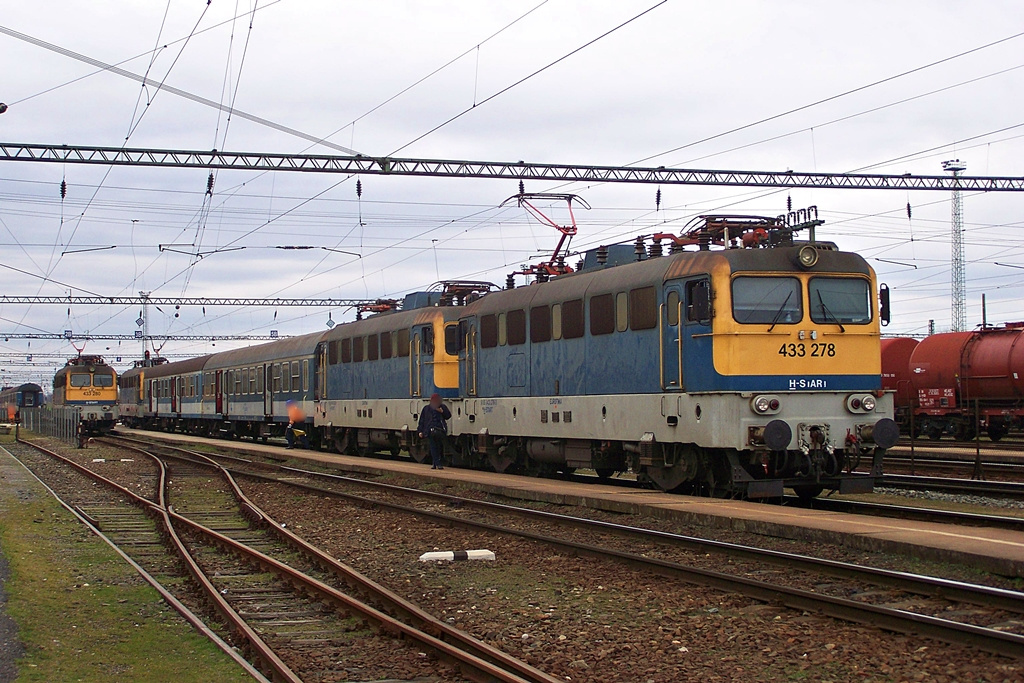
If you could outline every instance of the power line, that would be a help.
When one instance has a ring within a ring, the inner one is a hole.
[[[130,296],[19,296],[0,295],[0,305],[44,305],[48,304],[73,305],[111,305],[132,306],[136,305],[195,306],[239,306],[252,307],[256,306],[281,308],[288,307],[314,307],[347,308],[365,305],[388,303],[379,299],[292,298],[228,298],[206,297],[152,297]]]

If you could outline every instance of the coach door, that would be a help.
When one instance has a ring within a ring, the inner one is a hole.
[[[271,417],[273,414],[273,394],[272,365],[269,364],[260,369],[264,377],[264,390],[263,394],[264,408],[264,413],[265,417]]]
[[[460,321],[458,328],[461,340],[459,352],[460,384],[460,396],[476,396],[476,360],[477,356],[476,343],[476,329],[475,320]]]
[[[224,410],[224,399],[222,391],[223,384],[222,371],[218,369],[215,374],[215,392],[216,414],[223,414]]]
[[[409,368],[409,396],[416,397],[421,395],[421,373],[422,369],[421,344],[420,328],[414,328],[410,341]]]
[[[155,400],[154,394],[157,386],[154,380],[150,379],[148,382],[148,412],[153,413]]]
[[[678,391],[683,389],[682,341],[683,295],[683,283],[676,282],[665,285],[663,302],[660,307],[659,327],[660,333],[659,351],[661,371],[661,389],[668,391]]]
[[[318,344],[316,351],[314,373],[314,401],[320,401],[326,397],[326,384],[328,353],[328,342],[322,342]],[[390,344],[390,337],[386,334],[381,336]]]
[[[170,384],[171,392],[170,401],[171,399],[171,413],[178,413],[178,407],[180,378],[176,377],[172,377]]]

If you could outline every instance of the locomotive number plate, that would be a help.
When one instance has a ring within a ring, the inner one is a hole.
[[[834,343],[816,343],[807,344],[802,343],[783,343],[777,354],[787,357],[792,357],[801,358],[805,357],[816,358],[833,358],[837,356],[836,347]]]

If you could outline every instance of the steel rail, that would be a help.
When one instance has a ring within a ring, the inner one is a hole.
[[[985,495],[1007,497],[1018,499],[1024,498],[1024,483],[989,480],[978,480],[955,478],[900,475],[885,474],[876,481],[876,486],[914,490],[936,491],[974,495]]]
[[[904,633],[913,633],[956,644],[968,644],[990,652],[1015,657],[1024,656],[1024,636],[949,620],[812,592],[630,553],[409,506],[248,472],[238,473],[346,500],[362,506],[377,507],[427,518],[459,528],[514,536],[550,545],[566,552],[600,558],[612,558],[631,566],[688,582],[741,594],[767,603],[779,603],[796,609],[815,611],[833,617]],[[323,477],[400,493],[422,494],[466,506],[480,506],[619,533],[639,534],[647,538],[693,544],[697,547],[719,549],[757,559],[822,569],[828,567],[834,572],[853,572],[859,580],[869,576],[876,582],[905,580],[905,585],[929,586],[928,593],[951,599],[982,604],[1019,612],[1024,611],[1024,593],[952,581],[935,577],[926,577],[749,547],[676,535],[491,503],[402,487],[281,466],[280,470],[305,476]],[[184,450],[160,444],[162,448]]]
[[[477,681],[499,681],[507,683],[559,683],[557,679],[441,621],[310,544],[279,524],[244,494],[229,471],[206,456],[196,453],[189,457],[157,455],[138,447],[128,446],[131,450],[148,455],[162,464],[161,457],[175,457],[192,464],[199,464],[214,469],[225,479],[247,517],[294,548],[306,554],[351,585],[368,594],[396,612],[404,615],[419,624],[411,625],[240,542],[192,520],[168,506],[164,508],[171,519],[187,526],[192,530],[280,575],[293,584],[310,590],[335,605],[356,613],[378,624],[382,630],[417,642],[441,655],[444,659],[461,666],[464,674]]]
[[[962,525],[1005,529],[1024,532],[1024,517],[1014,517],[993,515],[880,503],[828,498],[817,498],[812,500],[809,505],[802,503],[798,497],[792,496],[784,499],[785,503],[798,507],[807,507],[811,509],[869,515],[921,521],[958,524]]]
[[[212,584],[189,553],[173,527],[165,503],[166,469],[160,459],[154,458],[158,468],[158,503],[146,498],[88,468],[64,456],[29,441],[22,441],[30,446],[54,458],[86,476],[109,487],[128,498],[130,502],[162,518],[165,531],[189,572],[198,583],[206,598],[227,623],[230,628],[247,643],[255,659],[271,672],[274,680],[289,683],[302,683],[301,679],[292,671],[228,603]]]
[[[34,478],[66,509],[131,566],[157,591],[161,598],[183,617],[188,624],[210,640],[231,658],[251,676],[261,683],[271,683],[268,679],[210,628],[202,619],[173,595],[169,590],[102,531],[99,524],[81,510],[68,504],[48,485],[44,482],[16,456],[1,445],[0,450],[16,461]],[[35,444],[20,441],[52,456],[54,454]]]

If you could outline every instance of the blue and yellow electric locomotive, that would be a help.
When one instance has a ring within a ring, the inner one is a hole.
[[[74,408],[79,411],[84,434],[102,434],[110,431],[114,426],[118,417],[117,372],[99,356],[89,355],[69,359],[64,367],[57,371],[54,378],[52,406]]]

